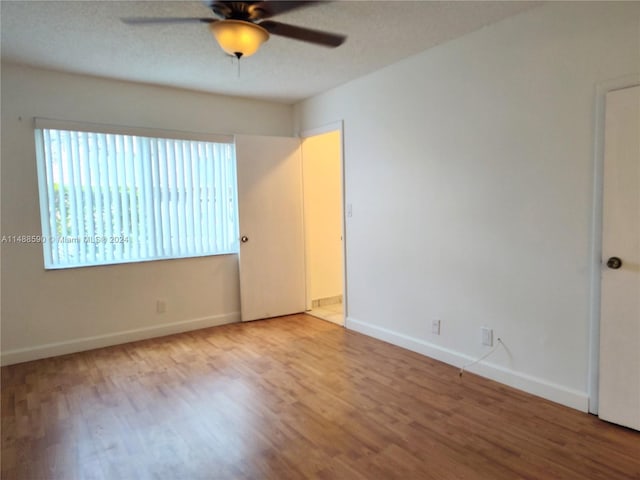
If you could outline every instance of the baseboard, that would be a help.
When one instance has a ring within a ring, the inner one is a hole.
[[[232,312],[232,313],[175,322],[95,336],[79,338],[66,341],[47,344],[24,348],[5,351],[1,352],[0,361],[1,365],[9,365],[34,360],[104,347],[157,337],[231,323],[240,322],[240,312]]]
[[[584,412],[588,412],[588,394],[529,375],[487,362],[483,362],[467,369],[468,371],[501,383],[549,400]],[[463,365],[475,359],[455,351],[422,340],[362,321],[347,316],[345,324],[347,328],[427,356],[459,368]]]
[[[341,294],[335,296],[316,299],[312,300],[312,308],[317,308],[329,305],[342,304],[343,299]]]

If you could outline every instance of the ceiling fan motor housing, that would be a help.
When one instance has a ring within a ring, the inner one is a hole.
[[[247,21],[254,22],[263,18],[268,14],[260,5],[264,2],[258,1],[214,1],[209,3],[209,6],[214,14],[224,19]]]

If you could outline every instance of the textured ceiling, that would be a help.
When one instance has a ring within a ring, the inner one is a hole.
[[[235,62],[218,47],[205,24],[154,25],[132,26],[123,24],[119,18],[140,16],[161,17],[201,17],[213,15],[200,1],[18,1],[2,0],[0,5],[2,61],[111,78],[290,103],[309,97],[417,53],[532,7],[535,2],[481,1],[462,2],[392,1],[340,1],[310,6],[278,16],[274,20],[349,35],[346,43],[334,50],[274,36],[253,56],[240,61],[240,73]]]

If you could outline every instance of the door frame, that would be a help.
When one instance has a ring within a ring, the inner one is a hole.
[[[594,139],[592,219],[591,226],[590,264],[590,299],[588,377],[587,388],[588,392],[588,412],[597,415],[599,408],[599,371],[600,357],[599,353],[600,341],[601,276],[603,235],[603,200],[604,178],[604,152],[606,96],[608,92],[640,85],[640,74],[634,74],[602,82],[596,85]]]
[[[342,294],[343,312],[344,318],[343,327],[347,326],[348,304],[347,263],[347,251],[346,246],[347,242],[346,221],[345,209],[346,199],[345,165],[344,158],[344,121],[340,120],[317,127],[300,131],[298,135],[301,140],[326,133],[337,131],[340,133],[340,163],[341,185],[341,216],[342,238]],[[306,263],[306,254],[305,256],[306,303],[308,308],[311,301],[309,293],[309,269]],[[306,221],[303,214],[303,223]],[[304,158],[302,162],[304,166]]]

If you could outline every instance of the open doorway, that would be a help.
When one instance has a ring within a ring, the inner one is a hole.
[[[342,134],[340,128],[302,137],[302,159],[304,207],[306,283],[307,313],[344,326],[345,311],[344,280],[343,186],[342,173]]]

